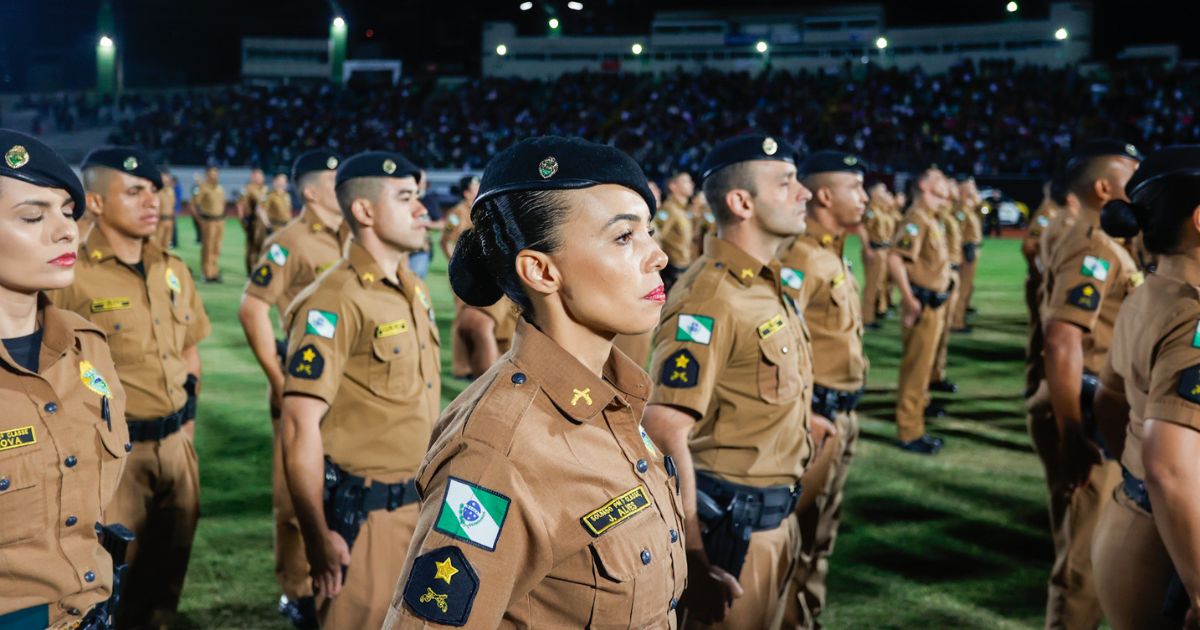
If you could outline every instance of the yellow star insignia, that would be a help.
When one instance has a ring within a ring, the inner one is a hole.
[[[313,349],[309,348],[303,352],[302,357],[305,362],[312,362],[315,357],[315,353]]]
[[[374,282],[374,275],[370,272],[366,272],[361,275],[361,279],[365,282]]]
[[[1093,294],[1095,290],[1090,287],[1085,287],[1083,290],[1083,294],[1089,296]]]
[[[753,270],[749,268],[742,269],[740,274],[742,278],[751,278],[755,275]]]
[[[834,239],[832,235],[826,234],[821,237],[820,242],[824,245],[828,245],[832,243]]]
[[[458,568],[453,567],[452,562],[450,557],[447,557],[443,562],[435,562],[436,567],[437,567],[434,579],[442,579],[449,585],[453,576],[459,572]]]
[[[576,406],[582,398],[588,406],[593,404],[592,398],[590,396],[590,388],[586,388],[582,390],[578,389],[573,389],[573,396],[571,402],[572,406]]]
[[[325,227],[321,224],[317,223],[312,225],[312,231],[315,232],[321,232],[324,228]]]
[[[675,360],[675,367],[680,368],[686,368],[690,362],[687,356],[680,355]]]
[[[103,257],[103,253],[99,250],[95,250],[91,252],[90,257],[95,260],[99,260]]]

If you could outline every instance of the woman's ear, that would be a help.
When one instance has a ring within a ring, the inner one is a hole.
[[[353,201],[351,205],[351,212],[358,226],[363,227],[373,227],[374,221],[374,210],[372,206],[366,199],[358,198]]]
[[[515,268],[518,276],[527,289],[540,294],[548,296],[561,290],[561,276],[558,269],[549,256],[542,252],[530,250],[521,250],[517,255],[515,262]]]

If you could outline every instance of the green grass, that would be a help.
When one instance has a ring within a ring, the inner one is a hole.
[[[886,320],[883,330],[868,333],[866,344],[873,365],[862,415],[862,436],[849,482],[843,523],[829,577],[829,606],[822,619],[829,628],[1028,628],[1041,626],[1047,577],[1053,557],[1047,526],[1042,471],[1028,444],[1021,395],[1025,319],[1021,284],[1024,268],[1017,241],[990,240],[983,251],[974,304],[979,308],[974,334],[952,337],[948,373],[962,387],[959,394],[947,397],[949,418],[930,422],[930,432],[947,437],[947,447],[935,458],[906,454],[893,447],[895,432],[892,417],[900,347],[897,319]],[[200,286],[214,334],[201,345],[205,375],[197,437],[202,477],[202,514],[181,607],[180,628],[288,628],[274,610],[278,594],[273,574],[270,482],[271,432],[266,403],[265,382],[246,344],[235,314],[244,280],[241,227],[230,221],[221,263],[226,284]],[[443,339],[447,341],[452,299],[445,276],[445,259],[437,258],[428,279]],[[194,270],[200,267],[191,221],[180,221],[180,253]],[[443,381],[443,403],[449,402],[465,385],[449,377]],[[443,344],[443,372],[449,374],[449,342]],[[846,256],[858,262],[857,242],[851,242]]]

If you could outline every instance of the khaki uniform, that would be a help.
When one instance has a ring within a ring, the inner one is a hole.
[[[1044,257],[1046,253],[1041,246],[1043,232],[1059,214],[1061,209],[1046,199],[1031,218],[1028,230],[1023,240],[1022,248],[1033,252],[1031,267],[1027,271],[1025,283],[1025,299],[1029,317],[1029,332],[1025,357],[1026,389],[1027,396],[1034,392],[1044,376],[1042,357],[1044,349],[1044,339],[1040,315],[1040,307],[1044,297]]]
[[[250,215],[253,222],[253,243],[247,241],[247,271],[249,272],[259,260],[268,237],[288,224],[293,219],[293,207],[289,193],[271,190],[265,197],[259,206],[266,217],[267,223],[263,223],[262,218],[257,214]]]
[[[210,280],[219,277],[219,269],[218,265],[221,247],[224,238],[226,195],[224,188],[220,184],[212,185],[204,181],[197,188],[192,200],[194,210],[200,223],[202,241],[201,264],[203,277]]]
[[[982,222],[979,216],[977,206],[963,204],[955,211],[954,217],[960,225],[962,237],[962,252],[963,258],[960,270],[961,285],[958,292],[958,297],[953,315],[951,329],[955,330],[967,327],[967,314],[973,293],[975,277],[978,266],[978,260],[983,243]],[[967,250],[972,251],[973,260],[967,260]]]
[[[950,208],[945,208],[937,214],[937,218],[943,229],[950,269],[951,286],[949,299],[940,310],[945,318],[937,344],[937,353],[930,377],[932,382],[946,381],[946,366],[948,355],[948,346],[954,315],[958,306],[958,302],[962,296],[960,271],[963,260],[963,235],[960,222]]]
[[[210,335],[211,327],[186,263],[150,242],[143,246],[144,275],[116,258],[98,226],[80,247],[74,284],[50,294],[56,305],[86,317],[105,332],[120,380],[127,397],[127,413],[133,440],[126,470],[107,516],[127,526],[137,537],[128,556],[130,568],[116,619],[122,627],[158,627],[172,621],[179,602],[199,513],[199,479],[196,455],[190,435],[179,428],[188,418],[188,394],[184,387],[189,372],[182,353]],[[176,430],[160,439],[139,434],[156,423]]]
[[[131,448],[124,414],[125,396],[102,332],[94,325],[41,299],[37,325],[44,332],[37,374],[18,366],[0,343],[0,388],[6,412],[0,426],[0,533],[0,626],[5,615],[23,610],[43,626],[59,628],[78,622],[91,608],[109,598],[113,583],[112,557],[100,546],[93,523],[119,523],[106,509],[115,493]],[[108,420],[103,414],[107,394]]]
[[[247,183],[237,201],[240,212],[244,213],[242,217],[242,222],[245,233],[245,263],[248,273],[260,255],[263,240],[267,232],[258,214],[259,210],[266,204],[268,197],[272,191],[264,184]]]
[[[1114,391],[1123,392],[1130,410],[1121,465],[1129,479],[1102,508],[1091,544],[1096,591],[1106,618],[1115,630],[1176,627],[1162,616],[1162,607],[1173,566],[1150,512],[1124,488],[1144,482],[1146,475],[1142,452],[1145,422],[1150,418],[1200,430],[1200,348],[1195,335],[1200,317],[1200,296],[1194,288],[1200,284],[1200,265],[1180,255],[1163,258],[1156,274],[1148,276],[1145,287],[1127,298],[1117,319],[1107,365],[1100,375],[1103,384]]]
[[[694,258],[693,253],[694,231],[692,219],[688,214],[687,209],[674,198],[669,196],[663,203],[656,214],[654,220],[660,245],[668,258],[668,264],[681,272],[689,266]]]
[[[945,303],[936,309],[925,304],[914,326],[902,328],[903,351],[898,384],[896,418],[899,439],[904,443],[925,435],[924,411],[929,401],[929,382],[937,356],[938,345],[946,322]],[[913,204],[892,238],[893,250],[901,256],[911,285],[935,292],[946,292],[951,282],[950,261],[946,234],[932,211]]]
[[[165,250],[170,248],[175,222],[175,215],[176,195],[173,187],[164,187],[158,191],[159,203],[159,221],[155,235],[150,239],[161,248]]]
[[[400,285],[389,282],[369,252],[351,240],[345,257],[297,297],[291,315],[284,395],[308,395],[331,405],[320,426],[325,458],[350,474],[367,479],[369,483],[399,484],[414,478],[428,442],[440,402],[439,340],[428,292],[423,283],[404,266],[398,271]],[[370,511],[351,550],[351,561],[342,593],[332,600],[317,594],[318,616],[322,626],[332,628],[372,628],[381,626],[418,516],[418,505],[411,503],[395,509]]]
[[[816,386],[839,392],[856,393],[864,388],[868,362],[863,350],[863,325],[856,279],[840,254],[843,239],[826,232],[817,223],[809,221],[807,235],[799,238],[779,257],[784,267],[804,271],[799,293],[805,321],[810,331],[813,355],[823,358],[813,364],[813,379]],[[802,546],[801,562],[791,581],[784,627],[813,627],[826,602],[826,577],[837,534],[845,484],[856,449],[859,427],[855,409],[839,409],[834,417],[829,418],[837,427],[839,452],[834,454],[832,467],[815,507],[800,515]]]
[[[521,627],[573,628],[592,627],[675,628],[674,607],[682,593],[686,577],[681,496],[664,460],[639,426],[651,384],[643,371],[619,353],[611,353],[600,377],[591,372],[554,341],[523,320],[518,324],[513,349],[445,409],[418,474],[422,511],[384,628],[427,628],[439,623],[474,628]]]
[[[1097,376],[1104,367],[1118,310],[1128,293],[1142,283],[1142,275],[1125,249],[1099,228],[1099,212],[1084,211],[1060,237],[1049,254],[1045,282],[1046,292],[1042,310],[1043,327],[1055,320],[1073,324],[1083,329],[1084,371]],[[1058,477],[1058,468],[1049,464],[1051,453],[1039,453],[1045,466],[1050,494],[1050,517],[1056,550],[1056,558],[1048,586],[1047,627],[1095,627],[1100,621],[1100,612],[1092,572],[1090,548],[1096,521],[1104,504],[1108,502],[1120,476],[1116,462],[1108,461],[1094,467],[1087,485],[1069,494]],[[1043,411],[1031,414],[1031,422],[1055,422],[1049,407],[1049,387],[1042,385],[1030,408],[1040,407]],[[1041,431],[1042,427],[1030,425],[1031,433]]]
[[[888,210],[877,207],[869,207],[864,216],[864,221],[869,243],[863,243],[865,253],[869,248],[875,255],[873,259],[864,255],[864,288],[862,306],[863,324],[873,324],[878,316],[886,312],[889,306],[888,270],[886,261],[891,242],[891,238],[895,231],[895,219]]]
[[[322,223],[311,209],[304,209],[298,218],[265,240],[263,257],[252,272],[243,293],[275,306],[281,322],[294,299],[322,273],[341,258],[341,249],[336,231]],[[300,530],[284,475],[279,427],[279,409],[270,408],[274,438],[274,454],[272,496],[274,523],[275,572],[283,594],[293,600],[313,595],[308,566]]]
[[[777,259],[765,266],[730,242],[712,236],[705,241],[705,254],[696,260],[671,293],[655,337],[652,365],[656,371],[656,387],[649,402],[681,408],[699,419],[688,440],[695,468],[727,482],[760,488],[797,486],[813,451],[809,426],[813,361],[809,333],[792,298],[784,291],[796,291],[803,282],[799,271],[782,267]],[[795,515],[788,515],[777,528],[753,532],[740,579],[746,594],[735,600],[722,627],[759,628],[778,624],[784,612],[786,591],[800,553],[800,531]]]

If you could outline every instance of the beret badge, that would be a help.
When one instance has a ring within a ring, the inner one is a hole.
[[[13,169],[18,169],[26,165],[29,161],[29,155],[27,149],[20,145],[15,145],[5,153],[4,158],[7,165]]]
[[[552,156],[541,161],[538,166],[539,175],[544,179],[548,179],[558,172],[559,166],[557,160]]]
[[[778,145],[776,141],[771,137],[767,137],[762,144],[762,149],[765,154],[769,156],[774,155],[778,149]]]
[[[127,171],[133,171],[138,168],[138,162],[135,156],[128,156],[123,162],[123,168]]]
[[[338,158],[331,156],[326,160],[326,165],[327,169],[332,170],[336,169],[339,163]]]
[[[382,164],[382,168],[383,172],[389,175],[393,174],[397,168],[397,164],[393,160],[389,159],[385,159]]]

